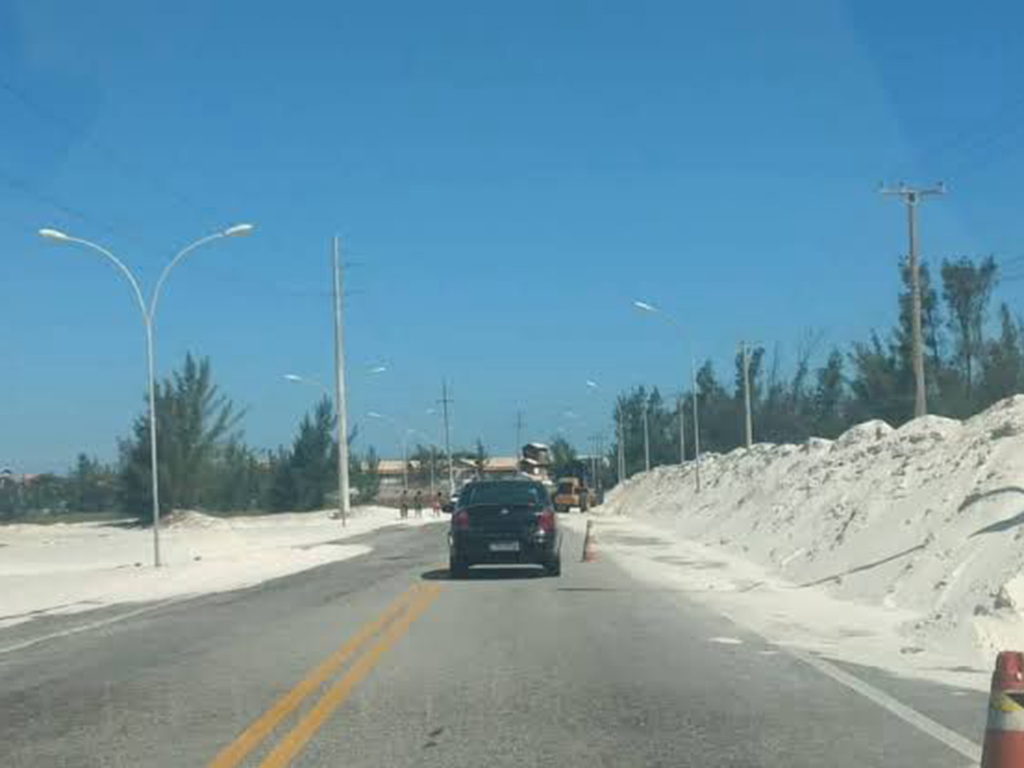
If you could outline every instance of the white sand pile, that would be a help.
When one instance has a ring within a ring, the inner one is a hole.
[[[703,491],[695,493],[693,465],[660,468],[633,478],[614,491],[597,514],[638,516],[682,537],[745,558],[793,585],[822,584],[834,598],[891,609],[912,618],[903,621],[899,631],[916,648],[948,651],[961,658],[970,653],[979,669],[989,665],[992,651],[1024,644],[1024,396],[1006,399],[964,423],[929,415],[894,430],[879,420],[855,426],[833,442],[813,438],[804,446],[762,444],[705,459],[701,468]]]
[[[193,511],[178,511],[163,517],[160,537],[164,568],[152,569],[153,529],[102,523],[0,526],[0,629],[39,616],[86,610],[114,603],[157,600],[239,588],[371,551],[366,544],[348,544],[344,539],[392,524],[415,526],[436,521],[430,517],[399,522],[395,509],[380,507],[358,507],[345,527],[330,516],[333,510],[248,517],[217,517]]]

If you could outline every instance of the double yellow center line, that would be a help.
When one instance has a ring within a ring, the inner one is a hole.
[[[234,768],[265,740],[270,733],[341,667],[379,634],[377,639],[326,692],[320,699],[278,743],[260,764],[260,768],[284,768],[294,759],[331,714],[347,699],[354,689],[372,670],[383,654],[404,635],[412,624],[438,596],[440,589],[437,585],[417,586],[408,590],[391,603],[380,617],[365,626],[329,657],[309,672],[307,676],[251,724],[208,764],[206,768]]]

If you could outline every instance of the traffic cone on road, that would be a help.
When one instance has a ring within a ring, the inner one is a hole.
[[[593,550],[594,536],[592,532],[593,521],[588,519],[587,523],[582,553],[581,562],[592,562],[596,561],[596,555]]]
[[[1024,765],[1024,653],[1012,651],[1003,651],[998,654],[993,675],[981,766],[983,768],[1010,768]]]

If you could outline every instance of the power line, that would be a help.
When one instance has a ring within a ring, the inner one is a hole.
[[[26,93],[9,82],[0,79],[0,89],[41,120],[58,126],[67,134],[83,143],[123,175],[134,176],[144,181],[152,188],[168,196],[180,205],[205,218],[216,219],[212,209],[182,194],[151,174],[132,164],[111,148],[88,134],[79,126],[66,119],[61,115],[48,109]]]
[[[1003,138],[1020,132],[1022,128],[1021,121],[1009,118],[1024,105],[1024,94],[1020,94],[974,122],[971,127],[958,131],[947,139],[915,156],[913,164],[934,166],[950,155],[959,156],[959,161],[954,167],[958,176],[960,169],[964,168],[973,155],[996,144]],[[910,162],[903,164],[909,173],[912,169]],[[976,126],[979,122],[984,126],[980,131]]]

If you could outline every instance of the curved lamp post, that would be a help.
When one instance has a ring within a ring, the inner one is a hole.
[[[153,326],[155,313],[164,284],[172,270],[194,250],[207,243],[223,238],[249,234],[254,229],[252,224],[238,224],[196,240],[178,252],[161,272],[147,306],[137,278],[125,264],[106,248],[88,240],[72,236],[52,228],[42,228],[37,233],[42,237],[54,241],[81,245],[100,254],[111,262],[122,273],[129,283],[142,315],[146,337],[148,398],[149,403],[150,460],[151,466],[154,567],[161,567],[159,528],[160,521],[156,415],[155,410],[155,390]]]

